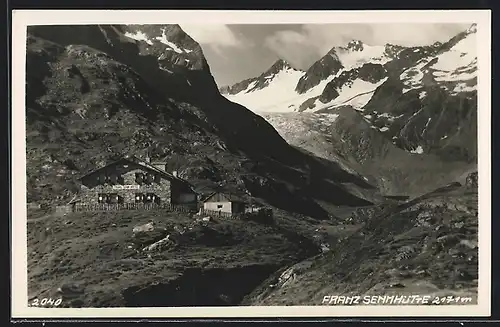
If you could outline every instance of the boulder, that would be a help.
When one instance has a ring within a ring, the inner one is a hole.
[[[474,173],[470,173],[466,178],[466,187],[470,189],[477,188],[478,188],[478,172],[472,172]]]
[[[152,222],[134,227],[133,232],[132,241],[136,246],[138,248],[143,248],[156,242],[166,237],[167,231],[163,228],[156,228]]]
[[[147,246],[142,250],[148,252],[152,252],[156,251],[158,252],[166,249],[170,247],[173,243],[174,242],[170,239],[170,235],[167,235],[166,237],[154,243]]]
[[[146,224],[135,226],[133,229],[133,233],[148,232],[152,231],[155,229],[153,220],[151,221]]]

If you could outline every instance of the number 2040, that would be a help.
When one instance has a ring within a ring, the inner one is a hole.
[[[60,297],[59,299],[45,298],[40,299],[36,298],[31,302],[31,306],[58,306],[62,303],[62,299]]]

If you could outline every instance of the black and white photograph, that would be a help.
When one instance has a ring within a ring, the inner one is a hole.
[[[488,315],[490,296],[489,176],[490,136],[490,17],[488,11],[352,13],[331,12],[330,19],[325,13],[277,12],[116,11],[71,11],[54,14],[45,11],[13,12],[13,216],[13,284],[14,312],[33,317],[95,316],[94,308],[103,316],[143,315],[134,309],[152,308],[151,316],[249,316],[464,315]]]

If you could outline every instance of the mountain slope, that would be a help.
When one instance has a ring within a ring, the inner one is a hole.
[[[179,171],[181,175],[201,187],[222,184],[228,188],[248,192],[274,206],[323,218],[329,214],[314,202],[316,198],[329,202],[356,205],[376,201],[375,189],[358,176],[349,174],[337,166],[304,153],[288,145],[264,119],[241,106],[230,102],[219,94],[199,46],[177,26],[36,26],[29,29],[27,68],[27,135],[28,157],[28,201],[68,201],[77,190],[77,176],[122,154],[151,155],[153,159],[168,160],[169,169]],[[327,188],[330,192],[326,193],[318,191]]]
[[[478,236],[477,185],[453,183],[405,203],[388,207],[379,214],[368,220],[352,234],[330,245],[331,250],[287,268],[282,269],[269,278],[244,299],[243,304],[263,306],[270,305],[337,305],[346,303],[335,302],[338,298],[330,299],[336,296],[361,296],[359,304],[363,304],[363,296],[374,295],[410,296],[416,294],[424,294],[430,296],[429,303],[454,305],[477,303],[478,269]],[[447,296],[461,297],[460,302],[447,302]],[[330,297],[323,302],[325,295]],[[445,302],[440,302],[444,296]]]
[[[342,71],[339,75],[326,84],[322,92],[319,96],[311,98],[301,104],[299,111],[306,111],[310,109],[314,111],[319,111],[326,108],[349,105],[356,109],[362,109],[373,95],[376,89],[387,80],[388,71],[380,64],[366,63],[360,67]]]
[[[349,107],[339,107],[324,113],[302,113],[262,114],[292,145],[300,147],[319,156],[337,163],[353,174],[361,174],[370,184],[375,185],[384,195],[404,195],[412,197],[417,196],[451,182],[459,176],[475,168],[476,164],[469,164],[461,162],[445,162],[435,155],[412,154],[394,145],[359,112]]]
[[[248,79],[229,87],[223,87],[219,90],[230,100],[237,99],[236,102],[254,111],[290,111],[294,105],[297,95],[293,90],[303,72],[292,67],[287,63],[280,59],[271,66],[266,72],[255,78]],[[273,99],[271,104],[266,99]]]
[[[385,129],[384,134],[400,147],[409,151],[437,154],[445,160],[460,160],[473,163],[477,157],[477,61],[475,24],[467,30],[459,34],[440,46],[436,54],[422,58],[414,65],[407,67],[398,74],[394,74],[386,83],[379,88],[371,100],[364,108],[365,113],[370,115],[372,123],[377,127]]]
[[[383,64],[398,54],[401,49],[390,45],[382,46],[374,46],[366,45],[362,42],[358,40],[353,40],[344,47],[334,47],[323,57],[312,65],[301,78],[298,83],[296,89],[297,93],[304,93],[309,89],[317,85],[322,81],[337,75],[341,70],[348,71],[362,66],[367,63]]]
[[[220,92],[228,95],[241,93],[239,92],[247,93],[262,89],[270,85],[274,81],[283,78],[283,72],[290,72],[292,76],[294,72],[300,73],[300,70],[295,69],[287,62],[282,59],[279,59],[267,70],[258,77],[250,78],[231,86],[222,87]]]

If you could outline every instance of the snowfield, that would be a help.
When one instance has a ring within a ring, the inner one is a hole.
[[[414,66],[407,69],[399,76],[404,85],[403,94],[413,89],[417,89],[424,86],[423,78],[427,75],[431,76],[434,81],[438,83],[447,83],[452,82],[458,84],[450,92],[456,94],[462,92],[468,92],[476,90],[475,82],[467,84],[466,82],[473,82],[477,75],[477,52],[476,54],[477,41],[476,34],[472,32],[465,37],[448,50],[434,57],[426,58],[422,59]],[[450,88],[443,86],[443,89],[450,90]],[[421,92],[420,99],[424,97]],[[432,65],[427,66],[432,62]]]
[[[417,65],[406,70],[400,75],[400,79],[403,83],[405,87],[403,90],[403,94],[414,89],[422,88],[423,84],[424,72],[428,72],[423,70],[426,65],[432,60],[428,58],[423,58],[425,59],[420,60]]]
[[[143,41],[150,45],[154,44],[153,43],[147,36],[146,34],[141,31],[138,31],[135,33],[126,32],[124,35],[129,38],[131,38],[138,41]]]
[[[188,53],[192,52],[192,50],[184,49],[180,48],[179,46],[172,42],[168,40],[165,34],[165,30],[163,28],[162,32],[162,36],[160,37],[156,37],[155,39],[166,45],[170,47],[171,48],[166,50],[172,50],[176,52],[181,54],[184,53]],[[140,31],[136,31],[135,33],[128,32],[124,33],[124,36],[139,41],[143,41],[147,43],[149,45],[153,45],[153,41],[150,39],[148,37],[144,32]],[[159,60],[163,59],[160,55]]]
[[[240,104],[257,113],[270,112],[280,113],[289,112],[295,112],[299,111],[300,105],[309,99],[320,96],[328,83],[338,76],[343,72],[360,67],[367,63],[384,64],[391,59],[386,55],[384,46],[377,46],[363,45],[363,50],[359,51],[348,50],[340,47],[330,54],[341,62],[344,68],[335,74],[329,76],[303,94],[296,93],[295,89],[300,78],[305,75],[305,72],[291,68],[287,68],[276,74],[264,77],[268,80],[268,86],[257,90],[251,90],[258,82],[253,82],[244,90],[236,94],[224,95],[229,100]],[[374,84],[357,79],[351,87],[345,86],[338,90],[340,96],[325,105],[316,99],[314,109],[306,111],[315,111],[340,105],[350,105],[357,109],[361,109],[371,98],[375,89],[386,80]]]
[[[389,61],[391,59],[385,55],[385,46],[371,46],[365,44],[362,51],[355,51],[337,50],[337,55],[339,59],[344,67],[344,70],[348,70],[359,67],[366,63],[376,63],[383,64]]]
[[[466,67],[477,60],[476,47],[477,49],[477,42],[476,33],[466,35],[468,36],[456,43],[450,50],[443,53],[437,56],[438,60],[432,67],[434,69],[438,71],[452,72],[462,67]]]
[[[269,84],[265,87],[261,89],[251,91],[257,82],[253,82],[244,90],[234,95],[225,95],[229,100],[240,104],[255,112],[290,112],[297,111],[301,103],[312,97],[319,96],[323,90],[328,81],[324,81],[304,94],[299,94],[294,90],[300,78],[305,73],[291,68],[287,68],[272,76],[266,76]]]
[[[312,111],[317,111],[325,108],[334,107],[342,105],[349,105],[356,109],[360,110],[366,105],[373,95],[377,87],[383,84],[387,79],[386,77],[377,83],[372,83],[364,81],[360,79],[354,80],[351,86],[344,85],[343,87],[337,90],[339,96],[333,100],[325,104],[318,100],[314,101],[316,106]]]
[[[295,88],[301,76],[303,76],[304,72],[288,68],[273,76],[268,76],[268,86],[257,90],[251,90],[257,82],[253,82],[244,90],[234,95],[223,95],[230,100],[240,104],[257,113],[268,112],[282,113],[285,112],[294,112],[298,111],[301,104],[305,101],[311,98],[320,96],[327,84],[345,70],[342,70],[338,73],[327,78],[314,87],[302,94],[296,93]],[[310,111],[314,112],[323,109],[343,105],[350,105],[356,109],[361,109],[371,98],[376,88],[385,82],[386,78],[375,84],[358,79],[355,79],[351,86],[344,85],[341,89],[337,90],[340,94],[337,98],[327,103],[323,103],[317,99],[314,103],[315,107]]]
[[[165,30],[162,31],[162,36],[160,37],[156,37],[157,40],[164,44],[168,46],[174,51],[178,53],[184,53],[185,51],[186,50],[182,49],[175,44],[169,41],[166,36],[165,34]]]

